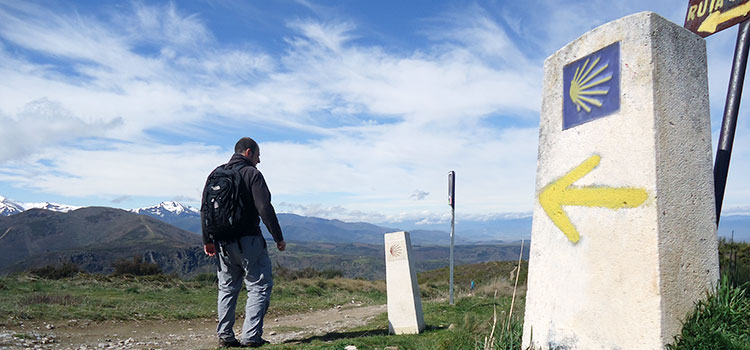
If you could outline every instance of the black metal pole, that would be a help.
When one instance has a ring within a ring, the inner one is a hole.
[[[725,190],[735,131],[747,64],[750,45],[750,20],[745,20],[739,26],[738,35],[735,50],[724,113],[714,167],[715,196],[716,202],[716,223],[719,224],[720,217]]]

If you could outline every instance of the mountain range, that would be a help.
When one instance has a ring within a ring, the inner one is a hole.
[[[288,213],[277,213],[286,241],[293,241],[343,243],[357,243],[380,244],[384,233],[404,230],[408,230],[414,244],[431,244],[446,245],[450,243],[449,233],[438,225],[422,225],[415,222],[402,222],[384,226],[361,222],[351,222],[302,216]],[[465,234],[457,235],[454,241],[458,244],[483,243],[498,243],[517,240],[530,232],[531,217],[517,219],[508,219],[501,225],[495,225],[499,222],[489,223],[500,230],[494,230],[469,221],[457,224],[457,230],[466,229]],[[131,212],[152,217],[187,231],[200,233],[200,213],[198,209],[173,201],[165,201],[153,206],[128,210]],[[0,216],[14,215],[29,209],[39,208],[64,213],[80,207],[51,203],[17,203],[0,196]],[[265,226],[260,225],[265,237],[271,238]]]
[[[52,203],[17,203],[0,196],[0,274],[64,262],[72,262],[89,272],[111,272],[114,260],[139,256],[160,266],[164,272],[186,275],[212,271],[214,262],[203,254],[200,233],[200,213],[195,209],[176,202],[164,202],[150,207],[128,210],[100,207],[76,207]],[[275,263],[294,268],[338,269],[348,277],[381,278],[384,270],[382,246],[383,233],[404,230],[410,231],[418,270],[437,268],[447,265],[449,234],[441,230],[442,224],[425,225],[405,222],[384,226],[361,222],[354,223],[282,213],[278,217],[290,249],[282,253],[269,249]],[[485,221],[463,221],[456,224],[456,260],[457,264],[513,259],[517,259],[520,242],[512,239],[502,240],[516,232],[531,232],[531,217],[502,217]],[[736,215],[724,215],[719,235],[728,239],[733,231],[735,241],[749,241],[750,216]],[[528,243],[523,254],[528,257]],[[269,241],[271,236],[263,230]]]
[[[279,220],[288,241],[305,241],[379,244],[382,239],[382,233],[408,229],[415,244],[432,244],[445,245],[450,243],[448,223],[425,223],[420,220],[383,223],[354,223],[283,213],[278,213]],[[458,218],[455,225],[456,229],[455,240],[457,244],[500,243],[519,240],[530,236],[532,220],[531,215],[505,215],[492,218],[470,220]],[[134,213],[150,216],[190,232],[200,233],[200,215],[198,209],[173,201],[165,201],[153,206],[128,210]],[[737,215],[723,214],[718,233],[721,238],[730,239],[733,233],[736,241],[750,242],[750,215]],[[61,212],[67,212],[80,207],[47,202],[39,203],[28,203],[14,202],[0,195],[0,216],[14,215],[28,209],[39,208]],[[270,237],[265,227],[261,225],[265,236]]]
[[[0,252],[0,273],[8,273],[41,266],[72,262],[85,271],[95,273],[108,273],[112,271],[112,263],[119,259],[129,259],[136,255],[147,262],[159,264],[163,272],[187,276],[213,271],[215,260],[203,255],[201,238],[198,234],[181,229],[150,216],[120,209],[101,207],[87,207],[65,212],[59,212],[42,209],[30,209],[14,215],[0,216]],[[314,242],[289,239],[288,251],[282,252],[269,248],[274,263],[293,269],[307,268],[341,270],[346,277],[372,278],[384,278],[382,233],[392,229],[361,223],[349,224],[338,221],[309,218],[288,214],[286,218],[292,222],[286,229],[292,237],[299,237],[312,232],[310,239],[342,239],[342,235],[354,234],[354,238],[349,238],[343,242]],[[518,243],[501,244],[456,245],[456,264],[516,259],[519,252]],[[413,250],[416,265],[419,272],[448,265],[448,246],[415,245]],[[316,222],[317,233],[309,228],[300,234],[295,233],[295,226],[309,221]],[[350,242],[353,239],[371,240],[377,243]],[[528,245],[523,256],[528,257]]]
[[[156,219],[143,215],[138,215],[124,210],[102,207],[87,207],[70,211],[66,213],[35,208],[10,216],[0,216],[0,249],[3,253],[0,257],[0,271],[6,272],[23,270],[32,267],[65,262],[72,262],[89,272],[111,272],[111,263],[118,259],[140,256],[151,262],[158,263],[164,271],[169,273],[188,274],[198,267],[209,263],[202,253],[200,237],[194,233],[180,229]]]
[[[44,209],[59,212],[66,212],[80,208],[80,207],[48,202],[34,203],[14,202],[0,195],[0,216],[7,216],[15,214],[31,209]]]

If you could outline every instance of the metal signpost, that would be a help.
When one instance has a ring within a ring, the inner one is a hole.
[[[451,220],[450,243],[450,264],[449,301],[452,306],[454,303],[454,236],[455,212],[455,171],[450,171],[448,175],[448,194],[449,204],[451,207]]]
[[[703,37],[706,37],[741,22],[738,33],[728,90],[714,168],[714,180],[716,204],[716,221],[718,226],[722,206],[735,132],[748,58],[748,51],[750,47],[750,0],[727,1],[715,0],[690,0],[688,6],[684,27]]]

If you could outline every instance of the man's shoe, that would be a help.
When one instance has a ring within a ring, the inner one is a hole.
[[[241,347],[245,347],[238,340],[234,339],[230,341],[222,339],[219,339],[219,348]]]
[[[270,342],[266,340],[261,338],[259,342],[252,342],[247,344],[246,346],[249,347],[254,348],[261,347],[266,344],[270,344]]]

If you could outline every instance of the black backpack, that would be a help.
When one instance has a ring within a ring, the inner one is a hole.
[[[216,168],[209,176],[203,190],[201,209],[202,229],[213,242],[230,242],[238,239],[242,234],[243,224],[243,201],[241,189],[242,185],[242,178],[239,172],[240,168],[227,168],[226,164]]]

